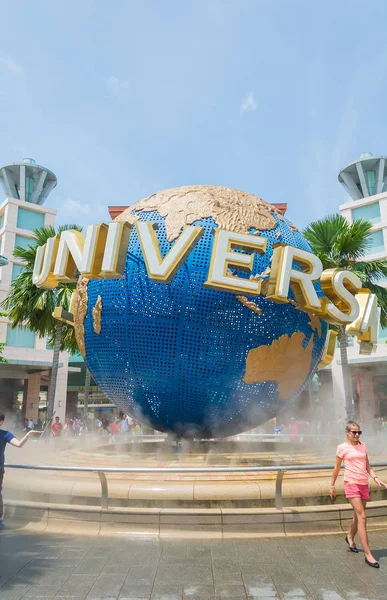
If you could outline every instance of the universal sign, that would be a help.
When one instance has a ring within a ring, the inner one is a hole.
[[[271,301],[285,303],[289,302],[289,288],[293,291],[299,309],[312,313],[330,323],[346,325],[348,332],[371,344],[376,343],[378,315],[375,295],[362,288],[361,280],[352,272],[340,269],[323,270],[321,261],[313,254],[301,249],[281,243],[274,244],[268,286],[264,296]],[[69,230],[49,239],[45,245],[38,248],[33,273],[33,283],[40,288],[53,289],[61,282],[75,282],[80,274],[89,279],[121,279],[123,276],[131,227],[128,222],[116,222],[88,226],[86,236],[76,230]],[[255,278],[245,279],[231,273],[230,267],[252,272],[254,253],[265,254],[268,242],[267,238],[256,235],[236,233],[219,228],[214,228],[214,241],[208,276],[203,286],[232,293],[252,296],[262,294],[262,281]],[[137,221],[134,225],[141,247],[148,276],[153,281],[166,284],[171,280],[202,236],[204,230],[198,226],[185,226],[182,232],[166,255],[162,257],[156,233],[156,223]],[[319,298],[313,284],[319,280],[325,297]]]

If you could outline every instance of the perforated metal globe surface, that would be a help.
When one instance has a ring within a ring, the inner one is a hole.
[[[131,231],[123,280],[94,280],[78,285],[78,295],[83,293],[86,303],[82,317],[85,361],[95,380],[115,405],[158,430],[188,437],[212,437],[236,434],[259,425],[271,418],[297,397],[313,374],[321,357],[327,332],[327,324],[297,308],[291,293],[292,303],[278,304],[261,295],[246,297],[202,287],[207,279],[214,237],[213,230],[218,227],[236,232],[258,234],[267,238],[267,249],[264,255],[255,254],[252,275],[267,280],[274,243],[282,242],[309,251],[309,246],[297,229],[273,207],[255,196],[220,186],[190,186],[160,192],[129,207],[118,219],[132,222],[136,219],[157,223],[157,236],[163,257],[169,250],[185,224],[202,226],[205,232],[169,284],[153,282],[148,276],[135,227]],[[246,273],[230,268],[234,275],[249,277]],[[316,283],[318,296],[323,294]],[[96,328],[97,312],[100,324]]]

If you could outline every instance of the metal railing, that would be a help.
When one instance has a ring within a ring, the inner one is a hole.
[[[185,474],[198,473],[207,473],[270,472],[276,472],[275,499],[275,507],[280,511],[283,507],[282,486],[283,478],[286,472],[293,471],[333,470],[334,464],[295,465],[268,466],[258,467],[162,467],[158,468],[144,467],[117,468],[111,467],[102,468],[98,467],[77,467],[42,465],[12,464],[6,463],[5,468],[29,470],[79,472],[90,472],[97,473],[99,477],[101,485],[101,509],[108,509],[109,504],[108,487],[108,483],[105,473],[136,473],[140,474],[149,473],[181,473]],[[371,464],[372,467],[387,467],[387,462],[376,462]]]

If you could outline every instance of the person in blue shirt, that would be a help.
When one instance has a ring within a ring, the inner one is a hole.
[[[5,450],[7,443],[19,448],[23,447],[31,435],[37,433],[42,433],[38,431],[31,430],[20,440],[16,439],[14,435],[10,432],[2,429],[4,422],[5,418],[4,414],[0,412],[0,529],[4,529],[3,512],[2,486],[3,482],[4,474],[5,454]]]

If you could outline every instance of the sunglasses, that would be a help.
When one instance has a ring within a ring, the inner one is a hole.
[[[362,430],[346,430],[350,433],[354,435],[360,435],[362,434]]]

